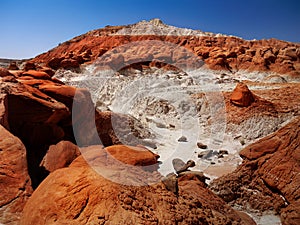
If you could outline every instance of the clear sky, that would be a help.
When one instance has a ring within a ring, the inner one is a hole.
[[[97,29],[109,25],[119,25],[135,23],[144,19],[160,18],[164,23],[180,27],[184,27],[219,33],[230,34],[247,39],[261,39],[274,37],[278,39],[296,42],[300,42],[300,0],[254,0],[250,1],[242,0],[131,0],[18,0],[0,0],[0,58],[30,58],[46,51],[69,39],[93,29]]]

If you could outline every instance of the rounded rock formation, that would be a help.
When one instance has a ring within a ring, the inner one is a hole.
[[[239,82],[233,91],[231,95],[230,100],[234,105],[242,107],[247,107],[251,105],[255,100],[254,96],[247,86],[243,83]]]

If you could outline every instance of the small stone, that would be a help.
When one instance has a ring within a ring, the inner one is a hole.
[[[156,124],[157,129],[158,128],[166,128],[166,125],[162,123],[158,122]]]
[[[178,140],[178,142],[187,142],[187,138],[185,136],[181,136]]]
[[[217,154],[223,154],[221,155],[227,154],[228,155],[229,154],[227,150],[219,150],[219,153]]]
[[[241,145],[245,145],[245,143],[244,139],[241,139],[240,141]]]
[[[218,158],[224,158],[224,155],[222,154],[218,154]]]
[[[188,165],[188,168],[193,167],[196,165],[194,161],[192,160],[188,160],[186,164],[187,167]]]
[[[174,130],[175,126],[176,125],[171,124],[169,124],[169,128],[173,128]]]
[[[198,148],[203,149],[207,149],[208,146],[200,142],[197,142],[197,144]]]
[[[213,150],[208,150],[198,153],[198,158],[199,158],[207,159],[213,156]]]
[[[224,155],[228,155],[229,154],[227,150],[219,150],[219,151],[217,155],[218,158],[224,158]]]

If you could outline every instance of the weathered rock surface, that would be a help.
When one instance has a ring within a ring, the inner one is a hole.
[[[9,225],[17,224],[24,206],[28,198],[32,192],[31,183],[27,168],[26,151],[25,147],[21,141],[0,125],[0,156],[1,160],[0,173],[0,187],[1,191],[0,200],[0,223],[4,224]]]
[[[249,222],[242,220],[238,213],[230,207],[226,205],[224,201],[219,198],[203,186],[203,183],[196,178],[195,179],[183,180],[178,182],[179,191],[177,195],[167,189],[160,181],[160,175],[156,172],[151,173],[144,171],[137,167],[121,164],[99,149],[91,149],[85,151],[84,155],[79,157],[67,168],[59,169],[50,174],[35,191],[26,205],[21,220],[21,225],[34,224],[119,224],[155,224],[159,223],[164,224],[255,224],[252,220],[248,218]],[[111,182],[116,179],[119,182]]]
[[[216,193],[226,201],[262,211],[269,210],[273,210],[281,215],[282,224],[298,224],[300,218],[299,209],[299,199],[300,191],[299,187],[300,179],[300,117],[298,117],[288,124],[274,133],[244,148],[239,154],[245,159],[240,167],[232,173],[213,181],[210,187]]]

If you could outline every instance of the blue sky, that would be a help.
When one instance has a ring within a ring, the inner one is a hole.
[[[129,0],[107,0],[103,1],[89,0],[0,0],[0,58],[30,58],[46,51],[69,39],[93,29],[97,29],[109,25],[119,25],[135,23],[144,19],[160,18],[167,24],[213,32],[236,35],[246,39],[261,39],[274,37],[278,39],[296,42],[300,42],[300,0],[254,0],[250,1],[234,0]]]

